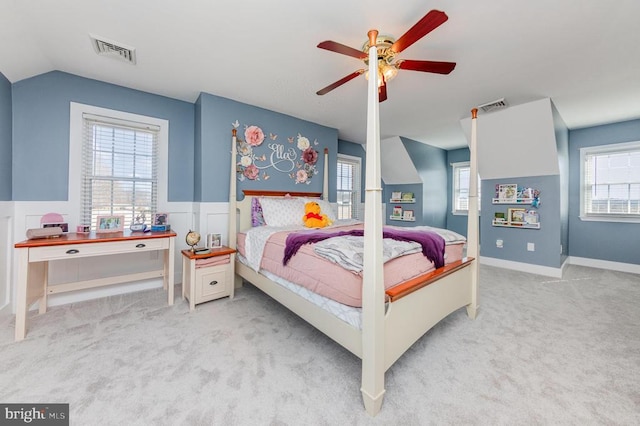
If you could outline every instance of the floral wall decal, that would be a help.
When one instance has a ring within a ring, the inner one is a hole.
[[[268,180],[270,176],[266,170],[271,168],[279,172],[286,173],[297,184],[310,184],[312,177],[318,174],[316,166],[318,159],[318,151],[312,146],[318,146],[318,141],[314,140],[312,145],[308,138],[298,133],[297,138],[291,137],[286,138],[289,144],[297,143],[293,146],[274,142],[279,135],[269,132],[269,142],[263,144],[266,135],[260,127],[253,125],[249,126],[245,125],[244,140],[237,137],[237,154],[239,158],[236,164],[236,172],[240,181],[248,180]],[[236,128],[240,125],[237,119],[232,125]]]

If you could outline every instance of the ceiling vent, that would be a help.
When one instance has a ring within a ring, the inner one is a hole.
[[[119,59],[132,64],[136,64],[136,59],[135,48],[130,47],[106,38],[89,34],[90,36],[93,47],[97,54]]]
[[[490,112],[509,107],[508,106],[508,105],[504,98],[502,98],[497,100],[478,106],[479,110],[480,109],[484,112]]]

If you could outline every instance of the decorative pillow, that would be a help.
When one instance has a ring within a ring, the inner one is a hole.
[[[305,203],[313,201],[318,203],[323,214],[327,215],[328,219],[332,222],[335,222],[337,219],[337,215],[334,208],[331,203],[326,200],[314,198],[304,198]]]
[[[262,207],[258,198],[252,198],[251,211],[251,215],[252,227],[257,227],[266,225],[263,214]]]
[[[303,225],[302,218],[304,214],[304,200],[296,197],[260,197],[259,201],[262,208],[262,211],[266,225],[280,227],[294,225]]]

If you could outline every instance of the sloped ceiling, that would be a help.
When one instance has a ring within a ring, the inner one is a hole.
[[[388,185],[399,184],[406,184],[423,183],[404,145],[399,136],[385,139],[380,141],[381,167],[381,174],[383,182]]]
[[[558,156],[552,105],[551,100],[547,98],[525,104],[509,107],[505,109],[483,114],[479,113],[477,121],[478,171],[481,179],[494,179],[533,176],[559,175]],[[471,117],[460,120],[468,142],[470,141]]]

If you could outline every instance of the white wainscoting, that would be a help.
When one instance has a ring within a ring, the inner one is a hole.
[[[40,227],[40,219],[45,213],[56,212],[61,214],[68,223],[71,231],[78,223],[77,215],[69,202],[16,202],[0,203],[0,269],[1,303],[3,295],[6,299],[5,304],[0,304],[0,308],[11,301],[11,311],[15,313],[15,292],[12,283],[17,282],[17,256],[13,256],[13,245],[26,239],[26,229]],[[181,250],[188,248],[185,237],[189,230],[197,230],[205,239],[206,233],[220,233],[225,244],[228,240],[228,203],[210,203],[171,202],[160,205],[159,211],[168,213],[171,229],[177,233],[175,248],[174,270],[176,283],[182,283],[182,259]],[[161,260],[158,252],[148,252],[132,255],[116,255],[99,258],[73,259],[64,261],[50,262],[49,279],[52,285],[67,282],[95,278],[101,276],[138,272],[160,268]],[[48,300],[49,306],[53,306],[149,289],[162,287],[162,279],[149,280],[53,295]],[[176,291],[176,302],[179,301],[181,291]],[[3,270],[3,258],[8,267]],[[6,232],[2,231],[3,224],[7,228]],[[37,308],[37,304],[31,308]]]
[[[0,309],[9,305],[11,296],[11,278],[13,250],[13,202],[0,202]]]

